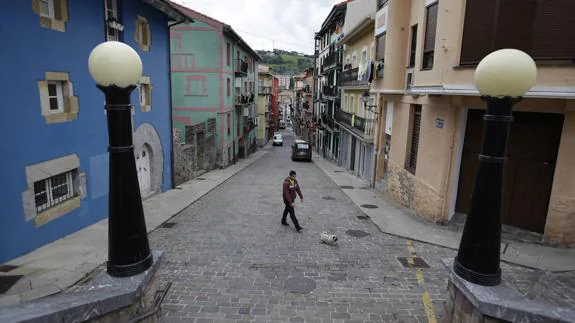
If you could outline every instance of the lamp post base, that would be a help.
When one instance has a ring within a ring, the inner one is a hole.
[[[485,286],[496,286],[500,284],[501,280],[501,271],[499,267],[496,272],[497,273],[491,274],[480,273],[467,268],[460,264],[456,257],[453,265],[453,269],[456,274],[467,281],[478,285]]]
[[[107,261],[107,271],[110,276],[115,277],[129,277],[141,273],[150,268],[153,263],[153,257],[152,253],[149,253],[148,257],[135,263],[127,265],[114,265]]]

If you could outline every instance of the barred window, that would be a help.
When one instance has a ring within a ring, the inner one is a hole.
[[[59,174],[43,180],[34,183],[34,188],[35,204],[38,212],[44,211],[52,207],[68,200],[78,195],[74,184],[78,173],[77,169],[65,173]]]

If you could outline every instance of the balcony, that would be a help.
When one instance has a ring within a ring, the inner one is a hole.
[[[234,104],[238,107],[242,107],[246,105],[254,102],[254,94],[252,93],[247,93],[245,94],[236,94]]]
[[[262,86],[258,87],[258,93],[259,95],[263,95],[272,94],[272,88],[273,87],[264,85],[265,86]]]
[[[357,67],[355,68],[345,70],[339,74],[340,78],[339,79],[338,85],[341,86],[348,86],[367,87],[371,84],[368,81],[358,80],[358,74],[359,68]]]
[[[330,130],[335,130],[336,128],[336,124],[335,120],[332,115],[326,114],[325,113],[321,115],[321,122],[322,126],[329,129]]]
[[[327,97],[332,100],[338,98],[340,93],[337,86],[333,85],[325,85],[322,87],[322,91],[323,95]]]
[[[323,75],[335,68],[340,68],[342,65],[342,52],[337,50],[333,50],[332,52],[331,49],[327,56],[324,57],[323,63],[321,67],[321,74]]]
[[[235,62],[235,75],[238,76],[246,76],[248,73],[248,63],[240,59],[236,59]]]
[[[352,114],[345,112],[341,110],[336,110],[336,120],[339,124],[352,131],[358,135],[362,137],[364,142],[373,142],[375,135],[375,120],[371,119],[365,119],[357,116],[353,117]],[[351,123],[353,119],[353,124]]]

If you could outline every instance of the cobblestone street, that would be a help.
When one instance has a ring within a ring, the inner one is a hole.
[[[171,280],[173,285],[162,306],[166,322],[361,322],[425,322],[442,314],[441,303],[445,298],[446,276],[440,262],[441,258],[455,255],[452,250],[408,241],[404,239],[383,234],[368,220],[357,218],[363,214],[324,173],[312,163],[295,163],[290,160],[291,137],[286,137],[283,147],[270,147],[270,153],[230,179],[170,221],[176,224],[171,228],[160,228],[151,235],[152,247],[166,251],[161,273],[162,281]],[[304,202],[296,201],[296,215],[305,230],[298,234],[292,225],[286,227],[279,224],[284,205],[281,199],[281,183],[291,168],[296,170],[304,196]],[[316,283],[315,289],[307,294],[293,293],[286,289],[286,278],[303,276],[310,278]],[[414,268],[405,268],[397,257],[408,257],[414,251],[431,267],[422,269],[422,275]],[[338,247],[319,243],[319,233],[326,230],[339,236]],[[361,230],[370,234],[365,237],[354,237],[346,234],[346,230]],[[431,301],[434,307],[425,311],[424,300]]]
[[[442,303],[446,297],[447,275],[439,260],[456,255],[454,250],[411,241],[382,233],[369,219],[361,218],[363,214],[332,180],[328,178],[314,163],[293,163],[290,158],[291,135],[287,132],[283,147],[270,147],[268,154],[199,200],[170,221],[174,226],[170,228],[162,227],[150,235],[152,247],[166,252],[160,275],[163,282],[172,281],[172,286],[162,306],[163,321],[168,322],[439,322],[443,313]],[[291,223],[289,227],[280,225],[283,203],[281,197],[281,184],[291,168],[296,170],[304,196],[304,202],[296,201],[296,214],[304,230],[298,234]],[[293,293],[285,281],[292,277],[307,277],[315,283],[315,289],[305,294]],[[318,234],[324,230],[339,236],[338,247],[320,243]],[[409,268],[407,256],[421,257],[429,268]],[[370,235],[356,238],[345,233],[349,230],[362,230]],[[502,270],[508,270],[509,266],[502,264]]]

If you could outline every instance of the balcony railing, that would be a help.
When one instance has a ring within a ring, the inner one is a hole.
[[[236,59],[235,63],[235,71],[236,75],[247,75],[248,71],[248,63],[240,59]]]
[[[364,81],[362,80],[358,80],[358,73],[359,69],[357,66],[356,68],[348,69],[342,72],[341,72],[338,84],[340,86],[369,86],[369,82]]]
[[[258,93],[261,94],[272,94],[272,90],[271,86],[261,86],[259,87],[258,88]]]
[[[335,120],[332,116],[324,113],[324,114],[321,115],[321,120],[322,126],[329,128],[330,130],[334,130],[336,125]]]
[[[325,96],[332,97],[337,97],[339,94],[338,87],[334,85],[324,85],[322,88],[322,92]]]
[[[338,50],[330,50],[330,51],[327,56],[324,57],[323,63],[321,67],[321,74],[324,74],[334,68],[336,68],[341,67],[343,59],[343,57],[342,52]]]
[[[345,112],[341,110],[336,110],[336,120],[338,123],[351,130],[355,130],[357,134],[361,135],[364,141],[371,142],[375,139],[375,119],[365,119],[357,116],[353,117],[353,115],[349,113]]]
[[[243,106],[254,102],[254,94],[252,93],[248,93],[246,94],[236,94],[235,99],[235,105],[238,106]]]

